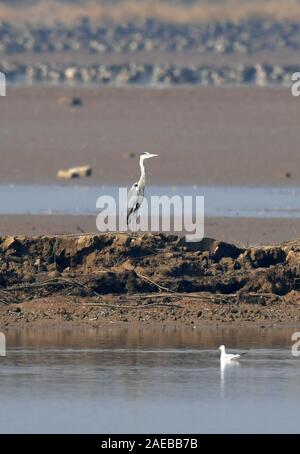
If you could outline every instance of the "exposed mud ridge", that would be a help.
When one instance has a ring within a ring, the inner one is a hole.
[[[184,321],[194,323],[199,320],[232,321],[300,321],[300,240],[275,246],[253,247],[246,249],[208,238],[198,242],[186,242],[184,238],[175,235],[153,234],[133,235],[123,234],[79,235],[45,236],[39,237],[1,237],[0,242],[0,326],[4,325],[42,320],[79,321],[99,322],[104,319],[129,321],[134,320],[149,321]]]

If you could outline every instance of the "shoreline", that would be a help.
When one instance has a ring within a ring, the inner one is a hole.
[[[156,327],[161,326],[168,327],[185,327],[200,328],[204,326],[213,328],[230,329],[253,326],[253,328],[260,329],[297,326],[299,330],[300,324],[299,292],[294,292],[290,296],[266,305],[255,302],[219,304],[223,294],[215,294],[212,298],[212,303],[207,303],[205,296],[200,294],[197,303],[193,303],[194,299],[187,294],[183,297],[178,296],[178,300],[175,305],[167,303],[155,307],[156,294],[141,295],[142,300],[145,295],[149,301],[155,301],[147,307],[129,309],[123,302],[121,298],[115,295],[108,295],[95,302],[86,302],[83,298],[65,298],[60,296],[34,299],[16,304],[0,305],[0,331],[15,329],[21,330],[35,327],[48,329],[75,328],[100,329],[104,326],[127,326]],[[254,300],[259,299],[259,294],[250,296]],[[168,301],[168,295],[163,299]]]

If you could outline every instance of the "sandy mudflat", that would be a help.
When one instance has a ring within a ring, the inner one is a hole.
[[[148,184],[249,185],[300,185],[299,136],[300,100],[291,96],[289,89],[249,88],[187,88],[166,89],[118,88],[8,87],[7,98],[1,98],[0,120],[1,158],[0,183],[57,183],[56,173],[58,169],[81,164],[92,164],[94,173],[90,180],[78,180],[78,184],[127,184],[137,179],[138,171],[137,155],[143,151],[157,152],[161,157],[148,163]],[[69,107],[70,96],[79,96],[83,102],[83,107]],[[286,178],[286,172],[291,172],[291,178]],[[129,157],[131,152],[137,156]]]
[[[299,238],[300,234],[300,219],[267,219],[245,218],[207,218],[205,221],[205,236],[232,243],[244,246],[262,244],[274,244]],[[0,229],[1,235],[51,235],[73,233],[97,233],[95,216],[43,215],[0,215]]]

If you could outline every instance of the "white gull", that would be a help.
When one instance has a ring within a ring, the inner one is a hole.
[[[224,344],[219,347],[219,349],[221,352],[220,361],[229,361],[233,360],[238,359],[243,355],[246,353],[236,354],[228,354],[227,355]]]

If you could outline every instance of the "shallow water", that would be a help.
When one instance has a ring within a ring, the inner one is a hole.
[[[300,218],[300,187],[226,187],[195,186],[161,187],[147,187],[145,195],[149,201],[152,195],[160,196],[164,195],[171,196],[177,195],[184,196],[205,196],[205,216],[227,216],[231,217],[238,216],[270,218],[274,217],[289,218]],[[101,211],[95,207],[97,198],[104,195],[112,196],[118,201],[118,187],[73,186],[67,185],[63,186],[13,185],[0,185],[0,214],[94,214]],[[126,206],[126,198],[120,202],[122,206]],[[178,210],[173,213],[178,216]],[[153,212],[158,215],[158,210]]]
[[[116,433],[166,433],[299,432],[300,384],[300,359],[291,355],[291,333],[299,330],[299,326],[283,328],[210,328],[190,327],[134,326],[120,327],[112,324],[96,329],[40,331],[28,330],[10,332],[7,338],[8,351],[6,357],[0,359],[0,432],[5,433],[55,432]],[[247,350],[247,355],[238,363],[221,368],[217,347],[224,342],[232,351]]]

